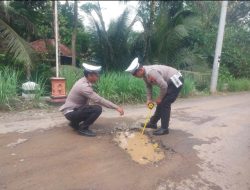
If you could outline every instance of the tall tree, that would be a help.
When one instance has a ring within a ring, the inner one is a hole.
[[[155,19],[156,9],[156,4],[155,0],[150,0],[152,1],[141,1],[139,2],[138,15],[140,21],[142,25],[144,30],[143,35],[143,41],[144,43],[143,48],[143,52],[141,56],[143,62],[147,64],[149,62],[148,58],[149,58],[150,49],[151,45],[151,40],[153,29],[153,24]]]
[[[81,7],[88,16],[93,25],[92,28],[92,36],[93,34],[92,43],[95,54],[95,58],[101,61],[103,65],[106,70],[117,70],[123,68],[130,60],[130,54],[128,48],[128,44],[129,34],[132,29],[133,24],[135,23],[137,18],[133,18],[129,23],[129,12],[126,8],[124,11],[118,18],[110,22],[108,29],[106,29],[102,14],[101,8],[99,3],[94,4],[92,3],[86,3]],[[96,15],[93,14],[96,13]]]
[[[194,56],[190,48],[190,38],[191,32],[200,26],[200,20],[194,12],[187,8],[183,8],[182,2],[161,2],[160,9],[159,7],[159,12],[156,19],[154,31],[154,52],[153,50],[154,56],[160,61],[172,65],[180,67],[177,62],[186,62],[184,60],[189,55]],[[180,59],[182,57],[182,61]]]
[[[149,61],[152,62],[159,62],[163,64],[174,65],[172,66],[180,67],[191,64],[196,59],[198,60],[196,55],[189,49],[190,45],[190,37],[193,30],[198,27],[200,23],[199,19],[195,13],[187,8],[185,8],[182,1],[143,1],[139,2],[138,15],[144,29],[144,31],[137,38],[132,48],[133,54],[140,57],[146,65]]]
[[[105,60],[102,60],[106,63],[105,67],[108,71],[108,63],[109,61],[113,62],[114,60],[114,51],[110,42],[108,38],[108,36],[104,21],[100,5],[98,0],[98,3],[94,4],[93,3],[89,3],[82,5],[82,9],[88,16],[94,25],[98,35],[99,42],[104,44],[102,44],[102,46],[106,46],[105,50],[103,47],[103,49],[109,57],[110,60],[107,59],[107,57],[105,57]],[[95,12],[98,18],[98,20],[94,18],[93,11]]]

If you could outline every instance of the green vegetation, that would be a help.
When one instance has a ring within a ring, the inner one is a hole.
[[[146,99],[146,88],[143,80],[131,76],[131,74],[112,72],[110,73],[101,74],[99,82],[94,86],[97,92],[102,96],[112,101],[120,104],[133,103],[144,103]],[[20,81],[21,73],[17,72],[15,69],[7,67],[0,67],[0,108],[3,109],[26,108],[42,108],[46,107],[42,98],[42,96],[48,94],[47,79],[42,76],[38,76],[38,72],[32,80],[37,83],[38,87],[35,93],[35,98],[31,101],[20,101],[23,99],[17,96],[20,95],[21,84]],[[182,71],[184,78],[184,84],[179,96],[184,98],[198,94],[202,91],[207,92],[209,88],[208,76],[209,74],[204,74],[202,75],[195,72],[188,72]],[[250,79],[236,79],[229,75],[227,70],[222,68],[224,74],[220,78],[218,87],[220,91],[226,91],[230,92],[250,90]],[[67,92],[69,92],[75,82],[83,76],[82,70],[71,66],[63,66],[60,70],[61,76],[65,77],[67,82],[66,84]],[[153,89],[153,97],[155,98],[160,90],[156,86]],[[202,90],[199,90],[202,85],[204,85]]]
[[[96,86],[97,91],[103,96],[115,102],[122,103],[136,103],[143,102],[144,99],[145,101],[145,89],[143,81],[130,76],[130,75],[122,73],[108,73],[110,74],[106,74],[102,75],[97,85]]]
[[[239,91],[249,91],[250,89],[250,80],[248,79],[235,79],[233,80],[228,82],[228,91],[234,92]]]
[[[185,78],[183,87],[182,88],[180,95],[182,97],[187,97],[193,94],[194,94],[195,88],[195,81],[193,79],[189,78]]]
[[[46,90],[46,79],[40,76],[40,78],[37,74],[36,76],[33,80],[34,82],[38,84],[38,85],[34,93],[35,95],[31,102],[24,101],[23,102],[21,96],[20,98],[21,92],[21,85],[22,85],[20,81],[22,74],[13,68],[12,67],[8,67],[4,66],[6,67],[0,67],[0,109],[10,109],[26,107],[42,107],[46,106],[41,102],[43,102],[42,97],[47,93]]]
[[[3,67],[1,67],[0,70],[0,107],[3,108],[11,108],[11,107],[16,99],[17,99],[18,81],[19,83],[18,79],[20,75],[21,74],[17,71],[13,70],[13,68]]]
[[[35,95],[34,100],[35,102],[39,102],[44,95],[47,94],[46,85],[47,87],[46,83],[48,79],[43,77],[44,76],[38,76],[38,74],[36,74],[35,78],[30,80],[34,81],[37,85],[38,84],[37,88],[35,90]]]
[[[248,78],[237,78],[235,77],[231,74],[230,73],[228,68],[224,66],[223,65],[220,69],[220,73],[221,73],[219,77],[218,88],[221,91],[227,91],[231,92],[242,91],[249,91],[250,89],[250,79]]]
[[[76,80],[82,77],[82,71],[79,67],[79,63],[86,62],[103,66],[105,72],[96,86],[96,90],[104,97],[118,103],[139,103],[145,101],[145,87],[142,81],[122,72],[136,56],[145,65],[154,64],[168,65],[183,71],[185,81],[180,96],[185,97],[200,94],[209,94],[209,88],[221,6],[221,1],[138,1],[138,6],[136,10],[136,16],[132,17],[129,1],[122,1],[129,6],[107,25],[103,16],[102,1],[80,3],[68,1],[64,3],[58,2],[58,15],[60,26],[60,42],[72,50],[72,60],[68,55],[61,59],[60,76],[65,77],[67,92],[71,89]],[[53,69],[55,65],[55,53],[53,45],[46,45],[47,49],[43,52],[34,52],[31,47],[31,42],[38,40],[54,38],[53,23],[53,11],[54,1],[0,1],[0,95],[0,106],[7,108],[15,107],[20,104],[21,84],[29,80],[39,83],[35,98],[31,103],[39,107],[44,96],[50,96],[50,77],[55,76]],[[228,6],[224,40],[222,52],[218,84],[218,90],[225,92],[249,90],[250,72],[250,48],[249,17],[250,1],[229,1]],[[133,30],[134,23],[142,23],[143,31],[139,32]],[[157,93],[157,88],[154,88],[154,97]],[[84,17],[80,16],[80,12],[85,13]],[[91,26],[85,26],[86,20]],[[75,55],[77,61],[75,65]],[[72,66],[63,64],[71,64]]]
[[[65,78],[66,80],[66,88],[67,94],[73,86],[75,82],[83,76],[83,72],[82,70],[72,66],[68,66],[64,65],[66,66],[61,66],[59,73],[60,76]]]

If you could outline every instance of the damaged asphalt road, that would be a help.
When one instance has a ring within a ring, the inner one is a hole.
[[[99,134],[96,138],[89,138],[80,136],[68,126],[67,120],[54,108],[47,110],[35,110],[7,113],[2,112],[0,118],[0,190],[25,190],[29,189],[64,190],[121,190],[125,189],[148,190],[227,190],[250,190],[250,92],[185,99],[180,99],[173,105],[170,126],[170,135],[153,137],[151,129],[145,132],[151,140],[159,144],[164,153],[164,158],[154,163],[141,164],[133,160],[129,154],[123,149],[118,144],[114,139],[118,131],[129,131],[137,129],[140,122],[144,122],[147,110],[144,105],[125,106],[125,117],[119,117],[113,110],[106,110],[92,128]]]

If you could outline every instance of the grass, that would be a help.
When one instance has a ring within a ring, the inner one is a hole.
[[[235,78],[229,71],[226,67],[222,65],[220,68],[220,73],[218,83],[218,87],[219,91],[227,91],[231,92],[244,91],[249,91],[250,89],[250,78]]]
[[[0,107],[5,109],[6,108],[11,108],[17,99],[18,94],[17,94],[19,82],[18,78],[19,80],[20,73],[12,68],[8,67],[1,67],[0,70]]]
[[[34,98],[28,101],[27,100],[23,106],[26,106],[34,108],[46,108],[47,106],[47,105],[42,98],[45,94],[48,94],[47,89],[48,89],[46,83],[47,85],[47,80],[49,80],[49,79],[44,77],[41,75],[39,76],[37,72],[35,76],[33,79],[30,80],[33,81],[37,84],[38,84],[36,89],[35,90],[35,94]]]
[[[99,94],[105,98],[118,104],[127,104],[142,103],[146,101],[146,88],[143,80],[134,77],[127,73],[118,73],[112,72],[110,73],[101,74],[100,79],[94,87]],[[21,101],[20,94],[21,84],[26,81],[21,81],[20,72],[10,67],[0,67],[0,108],[8,109],[19,108],[23,109],[36,108],[42,108],[46,107],[42,99],[42,98],[47,92],[48,87],[46,84],[49,79],[45,77],[39,76],[36,74],[32,81],[36,82],[39,86],[35,92],[35,98],[31,101]],[[204,75],[192,72],[184,73],[184,84],[179,97],[189,97],[199,92],[200,93],[208,91],[208,87],[210,77],[206,74]],[[250,79],[237,79],[223,75],[218,84],[218,89],[221,91],[229,91],[233,92],[250,90]],[[76,81],[83,76],[82,70],[71,66],[61,66],[59,75],[66,78],[66,83],[67,93],[68,93]],[[153,98],[157,97],[159,91],[159,87],[153,87]]]
[[[122,104],[127,103],[131,104],[134,103],[141,103],[146,101],[146,88],[143,80],[134,77],[129,74],[125,73],[118,73],[113,72],[109,73],[101,74],[100,78],[98,82],[95,86],[96,91],[102,96],[111,101]],[[68,93],[76,81],[83,76],[82,70],[75,68],[71,66],[63,66],[60,70],[60,76],[66,78],[66,83],[67,93]],[[191,78],[185,79],[183,88],[181,92],[181,97],[187,97],[194,93],[195,87],[195,81]],[[159,90],[157,87],[153,87],[153,98],[157,97]]]
[[[188,77],[184,79],[184,83],[180,93],[180,97],[187,97],[193,94],[195,90],[195,81],[192,79]]]
[[[111,73],[107,73],[101,74],[100,79],[95,86],[96,91],[102,96],[111,101],[118,103],[141,103],[146,101],[146,88],[143,80],[134,77],[129,74],[125,73],[109,72]],[[193,72],[183,72],[185,80],[184,85],[180,94],[181,97],[187,97],[194,94],[197,86],[199,90],[202,85],[204,89],[208,86],[206,84],[207,82],[208,74],[201,75],[201,74]],[[61,66],[60,71],[60,75],[66,79],[66,88],[68,93],[76,81],[81,78],[83,74],[82,70],[74,67],[65,65],[66,66]],[[157,97],[159,90],[155,85],[153,88],[153,98]]]
[[[194,81],[193,82],[195,86],[195,89],[199,90],[197,91],[202,91],[207,90],[207,89],[209,86],[211,77],[211,73],[207,72],[207,73],[194,72],[190,71],[184,71],[182,70],[181,72],[184,78],[184,79],[188,81],[187,84],[188,85],[190,86],[190,81]]]
[[[98,82],[95,86],[96,91],[102,96],[111,101],[118,103],[139,103],[144,102],[146,98],[146,94],[145,87],[143,80],[133,77],[129,74],[125,73],[117,73],[111,72],[113,73],[109,73],[101,74],[100,78]],[[64,77],[66,80],[66,84],[67,94],[73,86],[75,82],[83,76],[83,74],[82,70],[71,66],[63,66],[60,70],[60,76]],[[154,88],[154,96],[156,96],[157,92],[157,88]]]
[[[96,86],[96,88],[100,95],[112,101],[119,103],[141,103],[146,101],[146,88],[143,80],[135,78],[128,74],[124,73],[110,73],[102,75],[99,81]],[[184,82],[184,85],[181,91],[180,96],[183,97],[187,97],[195,93],[195,81],[192,79],[187,77]],[[153,89],[153,98],[157,97],[159,90],[156,86]]]
[[[66,80],[66,88],[67,94],[73,86],[75,82],[83,76],[83,72],[82,70],[72,66],[66,65],[64,65],[60,67],[59,74],[60,76],[65,78]]]
[[[236,78],[231,74],[230,73],[228,69],[222,66],[220,69],[220,73],[218,83],[218,87],[219,91],[227,91],[231,92],[244,91],[249,91],[250,89],[250,79],[248,78]]]
[[[228,91],[234,92],[239,91],[249,91],[250,89],[250,80],[248,79],[235,79],[228,82]]]
[[[27,101],[20,97],[21,93],[21,86],[25,81],[20,80],[21,76],[21,72],[18,71],[10,67],[4,66],[5,67],[0,67],[0,109],[5,110],[24,109],[46,107],[45,102],[44,104],[42,98],[46,92],[46,81],[49,80],[45,78],[40,76],[40,78],[37,73],[33,79],[30,79],[39,85],[35,91],[35,95],[34,98],[28,101]]]
[[[105,74],[101,75],[100,79],[97,84],[96,89],[100,95],[108,99],[117,103],[137,103],[145,101],[146,96],[145,93],[145,86],[143,81],[125,73],[107,73],[109,74]]]

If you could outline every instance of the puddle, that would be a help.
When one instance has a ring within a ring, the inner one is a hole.
[[[157,162],[161,160],[165,157],[164,151],[162,151],[157,143],[152,142],[152,141],[147,135],[143,135],[139,132],[129,131],[120,131],[122,132],[117,132],[115,137],[114,139],[122,149],[124,149],[130,156],[134,161],[140,164],[144,164],[153,163]]]

